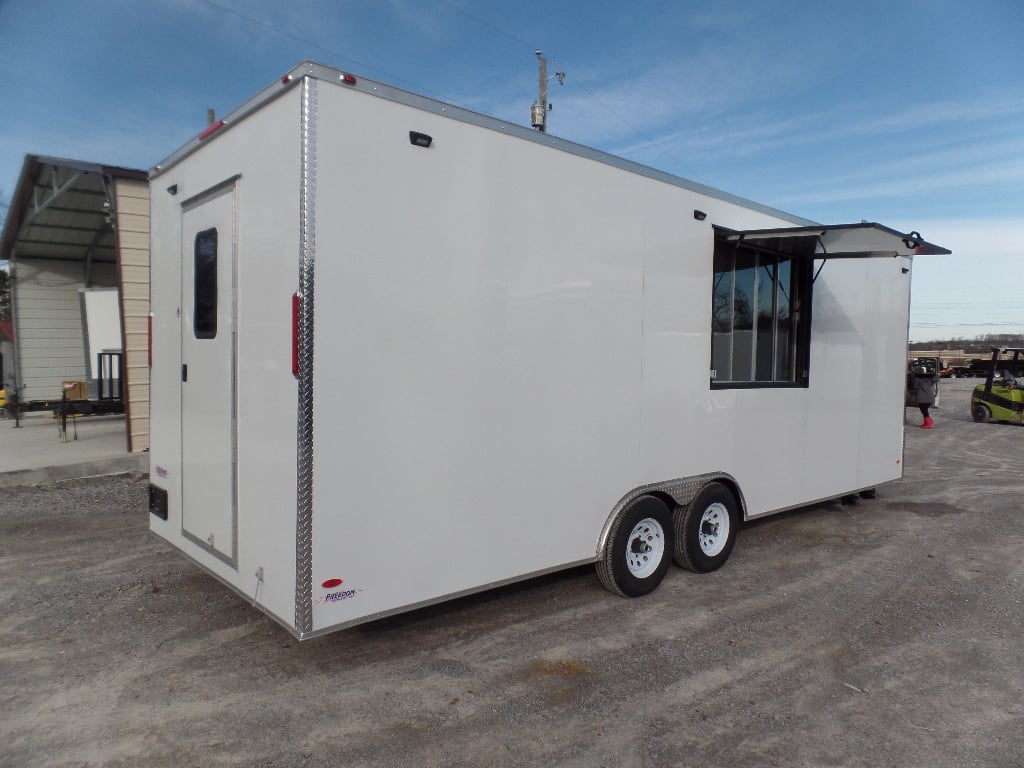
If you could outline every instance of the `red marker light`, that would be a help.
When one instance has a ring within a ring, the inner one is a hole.
[[[341,585],[343,582],[343,580],[339,578],[333,578],[327,580],[322,583],[322,587],[326,589],[331,589]]]
[[[292,75],[285,75],[281,77],[281,84],[285,84],[289,83],[292,79]]]
[[[225,125],[225,120],[219,120],[208,127],[198,135],[198,139],[201,141],[206,139]]]
[[[351,85],[355,85],[357,81],[353,75],[345,73],[341,75],[340,79],[346,84]]]

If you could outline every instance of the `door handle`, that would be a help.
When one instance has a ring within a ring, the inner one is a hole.
[[[181,377],[182,382],[187,382],[188,376],[187,364],[182,364],[181,369]]]

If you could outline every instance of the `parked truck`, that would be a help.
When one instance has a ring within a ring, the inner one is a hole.
[[[724,565],[742,521],[875,488],[902,475],[903,385],[912,262],[915,255],[949,252],[919,236],[868,223],[826,226],[566,141],[311,62],[302,63],[152,169],[152,417],[150,515],[152,530],[301,639],[559,569],[592,562],[603,585],[626,597],[650,593],[674,562],[699,573]]]

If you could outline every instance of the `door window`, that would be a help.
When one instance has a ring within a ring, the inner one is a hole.
[[[217,334],[217,299],[218,295],[217,266],[217,228],[211,228],[198,233],[195,237],[194,252],[194,321],[193,326],[194,334],[197,339],[214,339]]]

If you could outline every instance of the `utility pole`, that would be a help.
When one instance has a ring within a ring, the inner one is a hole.
[[[547,59],[542,56],[542,51],[538,49],[535,53],[539,62],[539,99],[531,106],[531,125],[541,133],[546,133],[547,113],[552,108],[547,99],[547,86],[549,79],[547,75]],[[565,71],[558,71],[553,77],[557,78],[560,84],[564,84]]]

